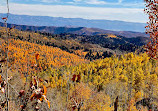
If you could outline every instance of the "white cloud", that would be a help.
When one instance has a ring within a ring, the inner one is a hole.
[[[40,2],[38,1],[42,2],[47,3],[60,2],[60,0],[35,0],[33,1],[37,1]]]
[[[122,3],[124,1],[122,0],[118,0],[118,3]]]
[[[93,4],[97,5],[101,4],[103,4],[101,5],[106,4],[106,2],[101,0],[72,0],[74,1],[69,3],[80,3]]]
[[[107,8],[89,7],[83,7],[67,5],[33,5],[21,4],[17,4],[11,3],[10,6],[10,12],[14,14],[32,15],[43,16],[63,17],[68,18],[77,18],[94,19],[102,19],[113,20],[117,20],[133,22],[141,22],[145,23],[147,21],[147,17],[145,15],[143,11],[143,9],[133,8]],[[5,12],[5,10],[0,10],[0,14],[2,12]],[[0,9],[4,7],[0,6]]]
[[[83,0],[72,0],[75,2],[81,2]]]
[[[134,7],[132,8],[137,7],[143,7],[144,6],[144,2],[134,3],[135,2],[131,3],[123,3],[124,0],[119,0],[116,2],[106,2],[106,0],[74,0],[71,2],[66,2],[73,5],[76,4],[83,4],[81,5],[89,4],[96,5],[100,6],[99,5],[103,6],[112,5],[110,6],[115,6],[130,7]]]
[[[85,0],[85,3],[90,4],[97,4],[95,5],[102,4],[106,4],[106,2],[105,1],[95,0]]]

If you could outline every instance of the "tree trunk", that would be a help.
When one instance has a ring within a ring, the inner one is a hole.
[[[115,98],[114,107],[114,111],[117,111],[118,107],[118,95],[116,99]]]

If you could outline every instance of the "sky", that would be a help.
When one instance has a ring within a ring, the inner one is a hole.
[[[143,1],[145,0],[9,0],[10,13],[15,14],[25,15],[44,16],[60,17],[69,18],[77,18],[92,19],[111,20],[115,20],[131,22],[135,22],[146,23],[148,19],[147,20],[147,15],[143,12],[145,5]],[[6,13],[6,1],[4,0],[0,0],[0,13]]]

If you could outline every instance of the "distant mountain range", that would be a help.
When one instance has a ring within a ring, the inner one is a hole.
[[[65,27],[82,27],[93,28],[97,28],[106,30],[121,31],[130,31],[141,32],[145,32],[145,28],[144,28],[146,24],[144,23],[137,23],[129,22],[119,21],[113,20],[115,21],[109,20],[93,20],[78,18],[67,18],[57,17],[39,16],[34,16],[22,15],[18,15],[10,14],[9,16],[8,23],[22,25],[40,26],[48,26]],[[4,14],[0,14],[1,17],[5,15]],[[1,23],[3,21],[1,20],[0,20]]]
[[[14,26],[15,26],[15,28],[20,30],[27,31],[36,31],[49,33],[54,34],[68,33],[72,34],[85,35],[93,35],[108,34],[113,34],[118,36],[122,36],[127,38],[142,37],[148,37],[148,35],[144,33],[139,32],[127,31],[114,31],[106,30],[95,28],[78,27],[63,27],[47,26],[36,26],[20,25],[12,24],[8,24],[9,29],[10,28]],[[4,23],[0,22],[0,26],[4,27],[5,25]]]

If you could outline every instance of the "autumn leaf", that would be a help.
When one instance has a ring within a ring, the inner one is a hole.
[[[35,56],[36,60],[39,60],[40,55],[37,53]]]

